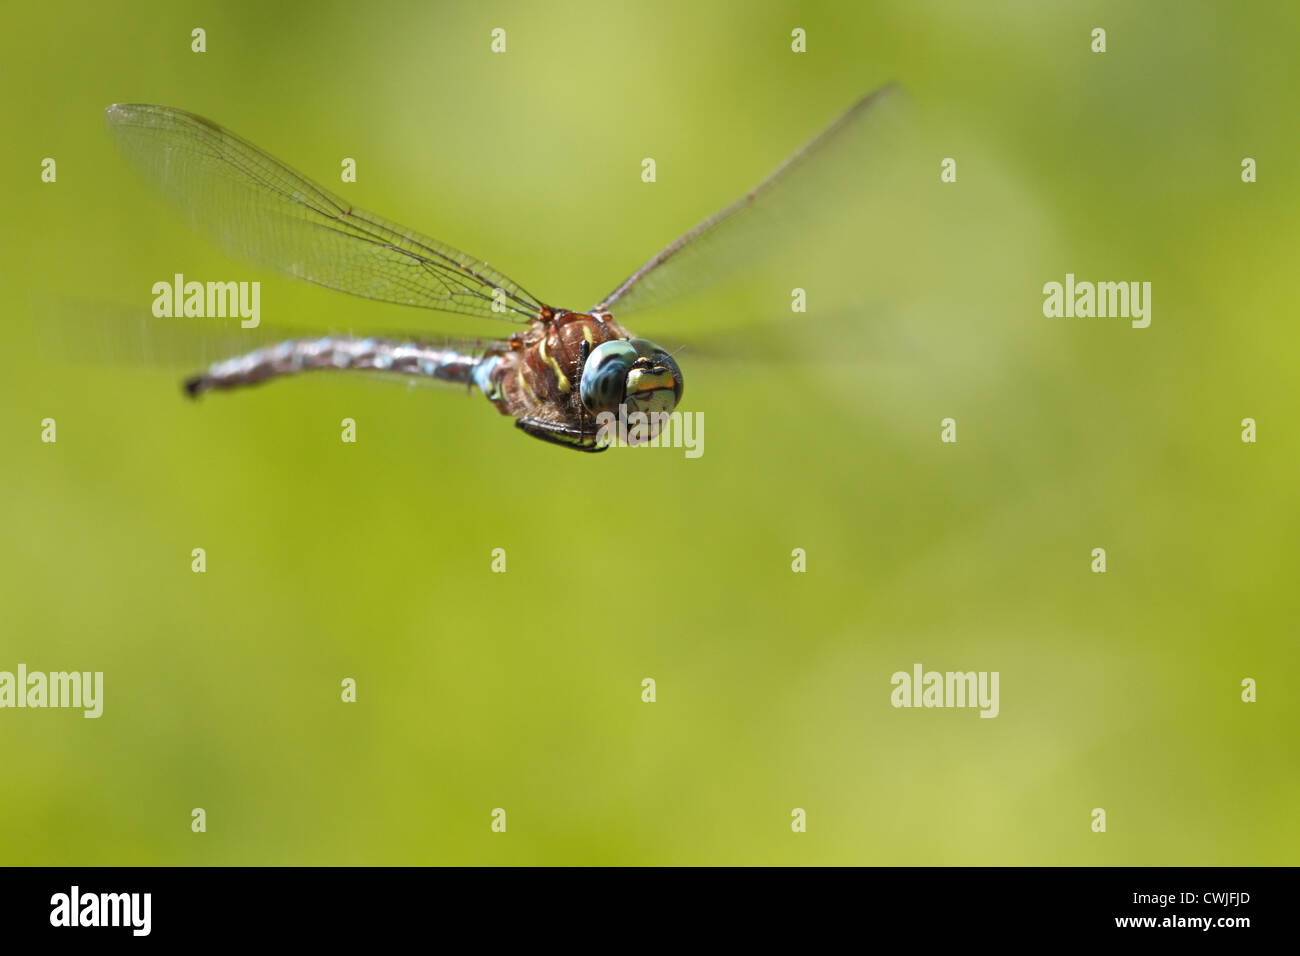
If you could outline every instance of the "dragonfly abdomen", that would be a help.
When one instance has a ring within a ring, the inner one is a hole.
[[[429,378],[457,384],[470,384],[480,357],[459,350],[433,346],[417,342],[343,336],[321,337],[289,340],[216,363],[185,382],[185,390],[193,397],[214,389],[230,389],[308,371],[329,370],[366,370]]]

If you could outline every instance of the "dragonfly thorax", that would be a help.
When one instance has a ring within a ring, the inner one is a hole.
[[[630,338],[604,342],[592,350],[581,372],[579,390],[581,402],[592,415],[604,412],[617,414],[621,405],[630,413],[670,414],[680,401],[683,391],[683,378],[679,367],[669,353],[651,341],[641,338]]]

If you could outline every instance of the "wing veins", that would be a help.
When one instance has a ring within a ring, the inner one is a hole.
[[[109,122],[124,140],[132,157],[152,173],[183,207],[189,207],[196,224],[203,215],[210,220],[208,231],[253,259],[327,287],[372,299],[498,319],[508,317],[495,304],[499,290],[506,312],[530,321],[542,311],[541,301],[516,282],[462,252],[351,205],[267,153],[209,121],[178,110],[149,106],[114,106],[108,112]],[[240,248],[266,239],[249,231],[274,225],[283,232],[271,236],[307,244],[297,252],[269,246],[252,253]],[[204,207],[202,191],[218,186],[239,191],[233,211]],[[368,246],[374,254],[356,252]]]

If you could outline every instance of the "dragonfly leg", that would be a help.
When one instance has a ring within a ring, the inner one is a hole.
[[[525,417],[516,420],[516,426],[531,436],[556,444],[586,452],[599,452],[607,450],[608,445],[595,445],[595,435],[575,426],[532,418]]]

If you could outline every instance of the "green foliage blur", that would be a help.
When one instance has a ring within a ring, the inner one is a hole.
[[[0,710],[0,864],[1296,864],[1300,835],[1296,398],[1300,7],[1267,2],[964,3],[55,3],[6,9],[0,352],[0,669],[104,671],[104,717],[54,710]],[[243,266],[194,233],[121,160],[101,115],[110,102],[162,102],[210,117],[366,207],[481,257],[560,306],[588,307],[668,240],[743,192],[859,95],[892,79],[904,87],[911,124],[885,175],[840,186],[872,212],[854,230],[808,239],[786,259],[626,324],[681,354],[687,410],[705,413],[705,455],[647,450],[581,456],[526,438],[478,396],[323,374],[190,402],[178,390],[184,367],[64,360],[39,348],[45,294],[147,310],[159,279],[261,279],[265,321],[298,328],[402,329],[423,335],[507,335],[509,327],[366,302]],[[1000,671],[1000,711],[893,709],[889,675],[919,662],[927,669]],[[1152,324],[1044,317],[1042,286],[1065,277],[1153,283]],[[338,182],[342,157],[357,159],[358,183]],[[942,158],[957,159],[957,183],[939,182]],[[790,312],[793,287],[808,289],[808,312]],[[1108,572],[1089,572],[1094,547],[1107,548]],[[1244,417],[1258,421],[1258,443],[1239,440]],[[808,811],[808,833],[791,833],[792,809]],[[1092,28],[1107,29],[1107,53],[1090,51]],[[57,444],[40,442],[42,419],[57,420]],[[489,52],[494,27],[507,30],[507,53]],[[1244,677],[1258,681],[1258,703],[1240,701]],[[357,680],[357,703],[339,701],[344,677]],[[1107,833],[1090,831],[1092,808],[1107,810]],[[790,52],[792,29],[807,30],[807,53]],[[1242,158],[1257,160],[1258,182],[1241,182]],[[340,442],[342,419],[356,419],[358,442]],[[490,573],[494,548],[506,549],[508,573]],[[57,183],[40,182],[43,158],[57,160]],[[190,832],[194,807],[207,810],[207,833]],[[193,28],[206,29],[207,53],[190,52]],[[657,182],[641,182],[642,158],[656,158]],[[791,573],[792,549],[806,549],[807,573]],[[959,441],[938,441],[949,416]]]

